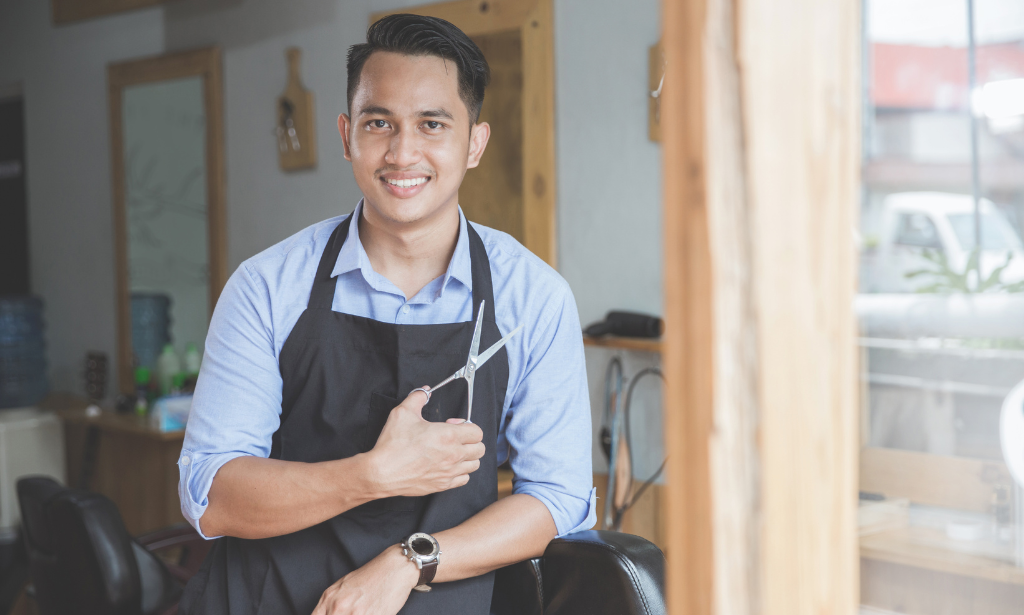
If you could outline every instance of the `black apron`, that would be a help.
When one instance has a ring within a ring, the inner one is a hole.
[[[474,328],[473,322],[427,325],[397,325],[332,311],[336,282],[330,277],[352,220],[351,215],[337,226],[320,260],[309,301],[282,349],[279,362],[283,383],[281,426],[273,437],[271,457],[291,461],[316,462],[346,458],[372,449],[391,410],[414,388],[441,381],[465,364]],[[487,452],[466,486],[422,497],[394,497],[369,502],[313,527],[283,536],[254,540],[227,537],[217,540],[197,575],[188,583],[178,611],[182,615],[310,614],[326,588],[414,532],[436,533],[458,525],[497,500],[496,437],[508,381],[508,358],[504,347],[479,370],[475,380],[473,421],[482,428]],[[412,592],[401,614],[487,615],[494,583],[492,573],[461,581],[433,584],[431,593]],[[486,251],[478,234],[467,223],[472,267],[474,316],[482,300],[486,300],[480,348],[487,348],[503,336],[495,323],[492,283]],[[425,419],[438,422],[466,416],[467,388],[463,381],[434,392],[422,413]]]

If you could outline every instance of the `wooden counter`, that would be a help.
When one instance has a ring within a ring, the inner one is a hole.
[[[1011,562],[1012,548],[1008,545],[1006,557],[997,558],[963,551],[965,543],[944,537],[940,532],[926,528],[908,527],[860,537],[860,552],[862,558],[886,562],[996,582],[1024,586],[1024,568],[1017,567]]]
[[[162,432],[151,425],[147,417],[139,417],[133,414],[119,414],[106,410],[93,417],[86,414],[86,400],[70,396],[50,397],[43,405],[55,411],[64,423],[67,480],[70,486],[98,492],[110,498],[117,506],[131,535],[137,535],[183,522],[177,491],[178,477],[177,459],[182,447],[184,431]],[[91,437],[95,442],[91,471],[85,477],[87,444]]]
[[[931,527],[907,526],[860,536],[861,574],[861,603],[886,612],[897,612],[909,615],[934,615],[968,613],[983,613],[987,615],[1018,615],[1024,602],[1024,569],[1014,566],[1012,545],[999,543],[993,540],[973,541],[959,541],[948,538],[944,531]]]

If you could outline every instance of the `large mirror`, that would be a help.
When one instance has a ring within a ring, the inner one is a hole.
[[[194,369],[202,352],[210,315],[226,279],[222,148],[220,50],[212,48],[110,65],[108,72],[111,117],[117,270],[120,387],[127,394],[134,389],[138,367],[156,378],[161,354],[172,350],[178,374]],[[166,389],[166,383],[157,383],[157,389]]]

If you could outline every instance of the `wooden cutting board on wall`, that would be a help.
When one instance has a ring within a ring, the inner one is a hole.
[[[317,159],[314,120],[313,94],[302,85],[300,74],[301,50],[296,47],[291,47],[286,52],[288,64],[288,76],[287,87],[277,102],[277,128],[279,164],[283,171],[292,171],[313,168],[317,166]]]

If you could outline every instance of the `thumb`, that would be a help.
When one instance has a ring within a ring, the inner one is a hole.
[[[428,400],[428,396],[423,390],[415,389],[408,395],[401,405],[415,412],[421,416],[422,410]],[[422,387],[426,389],[430,387]]]

